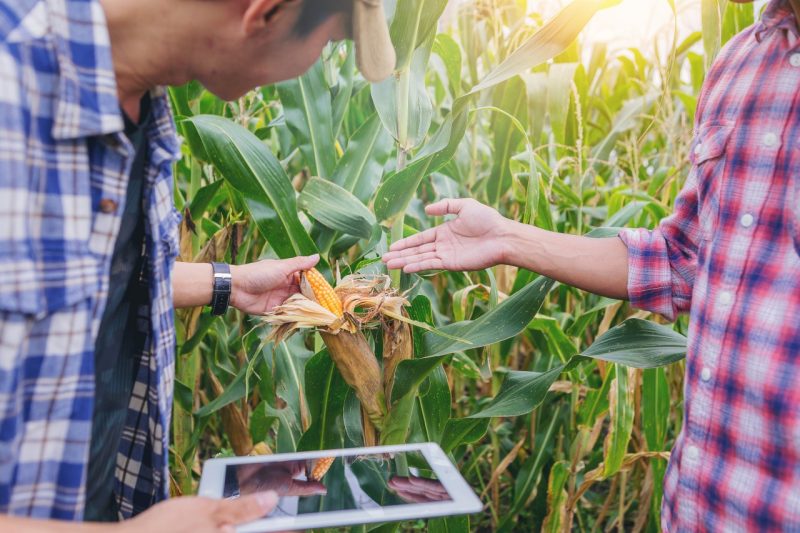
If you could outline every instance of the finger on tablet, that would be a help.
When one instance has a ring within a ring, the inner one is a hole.
[[[234,499],[221,500],[217,502],[215,517],[218,521],[218,525],[234,525],[249,522],[263,517],[271,512],[278,502],[278,497],[276,493],[272,491],[268,491],[249,495]]]

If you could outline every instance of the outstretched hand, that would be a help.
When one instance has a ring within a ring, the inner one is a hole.
[[[382,258],[389,269],[401,269],[407,273],[440,269],[456,271],[480,270],[502,263],[504,258],[504,248],[503,237],[507,220],[495,210],[472,199],[447,199],[430,205],[425,208],[426,214],[435,216],[458,215],[454,219],[435,227],[394,243]]]
[[[320,257],[316,254],[312,256],[303,256],[282,260],[265,260],[248,264],[231,266],[231,270],[233,285],[231,295],[231,305],[249,314],[260,315],[271,311],[273,307],[282,303],[291,295],[299,291],[299,272],[313,268],[318,262]]]

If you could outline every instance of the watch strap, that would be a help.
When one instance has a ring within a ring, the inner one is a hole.
[[[223,315],[229,307],[232,287],[232,280],[230,266],[225,263],[212,262],[213,276],[213,285],[211,305],[211,314],[215,316]]]

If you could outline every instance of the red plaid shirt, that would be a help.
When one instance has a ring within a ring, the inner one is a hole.
[[[680,312],[690,312],[683,429],[675,444],[665,478],[662,524],[665,531],[800,531],[800,176],[800,42],[794,16],[786,0],[771,0],[760,22],[735,37],[721,52],[706,81],[697,107],[695,137],[691,147],[692,170],[670,216],[655,231],[633,230],[621,234],[629,253],[629,296],[633,305],[673,319]]]

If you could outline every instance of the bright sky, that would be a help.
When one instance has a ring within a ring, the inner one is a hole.
[[[654,50],[655,39],[659,42],[661,51],[668,49],[672,42],[673,20],[672,11],[667,0],[624,0],[618,5],[599,12],[584,30],[583,35],[584,41],[595,42],[603,41],[608,43],[610,48],[618,50],[633,46],[639,48],[646,54]],[[679,42],[701,27],[700,0],[675,0],[678,12]],[[527,0],[529,11],[536,11],[543,14],[547,20],[555,14],[571,0]],[[470,0],[449,0],[448,9],[454,12],[458,5]],[[756,8],[760,9],[769,0],[755,0]]]
[[[620,5],[599,12],[584,30],[584,38],[593,41],[604,41],[616,48],[635,46],[645,50],[653,47],[653,39],[672,38],[673,22],[673,15],[667,0],[624,0]],[[700,0],[677,0],[679,29],[679,34],[682,39],[700,28]]]

